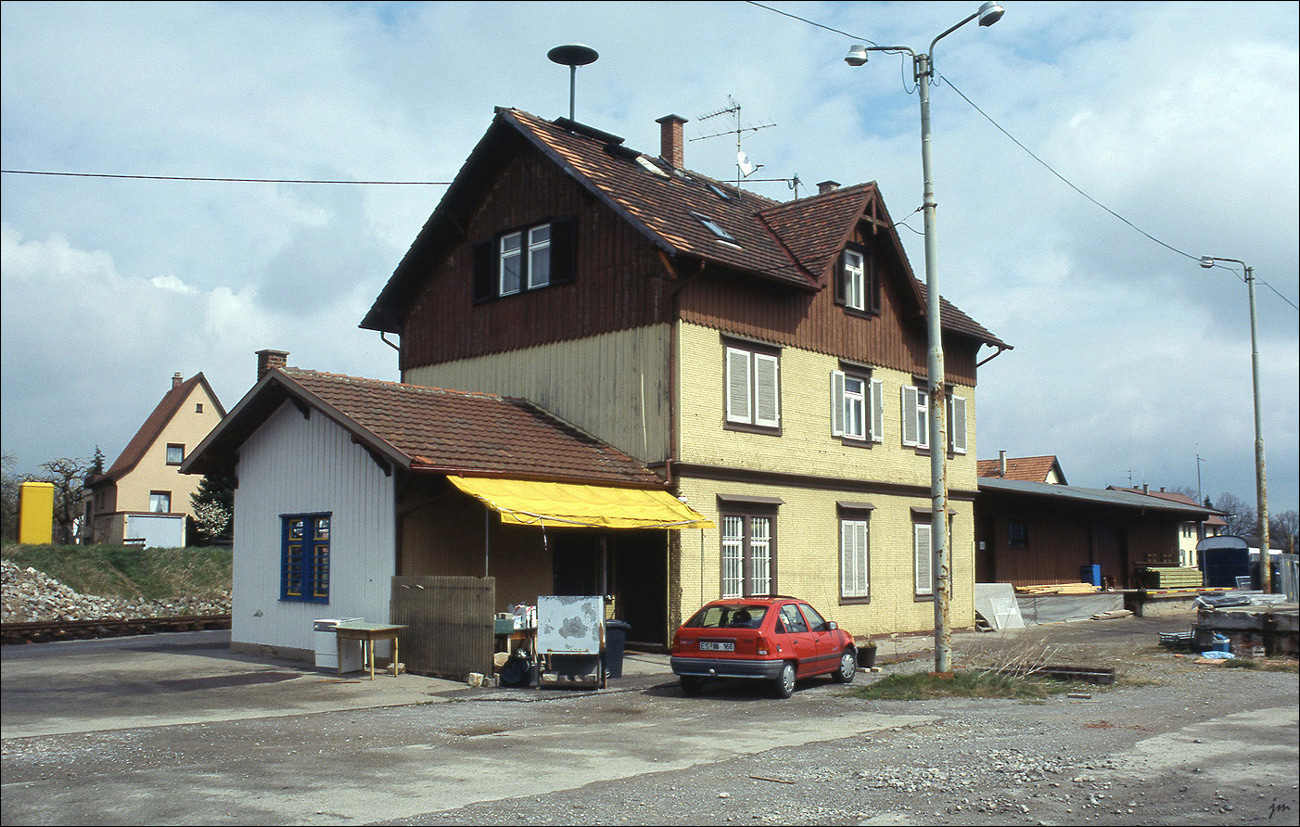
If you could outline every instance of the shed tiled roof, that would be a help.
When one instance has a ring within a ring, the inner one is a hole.
[[[1187,504],[1154,498],[1122,490],[1108,489],[1092,489],[1015,479],[982,477],[977,481],[980,495],[991,494],[1044,498],[1063,503],[1069,502],[1094,505],[1101,505],[1170,515],[1178,519],[1197,518],[1210,514],[1211,510],[1191,503]]]
[[[692,171],[673,167],[662,159],[624,146],[622,138],[562,118],[552,122],[517,109],[498,108],[493,126],[479,143],[360,326],[400,333],[400,318],[433,249],[455,238],[469,204],[478,198],[494,160],[493,149],[506,141],[504,134],[519,135],[668,255],[686,256],[807,291],[824,290],[830,283],[830,267],[859,219],[873,207],[884,220],[905,269],[908,265],[875,183],[862,184],[785,203],[775,201]],[[1004,348],[1009,346],[946,300],[942,303],[944,329]],[[924,314],[925,290],[908,270],[919,313]],[[698,219],[702,215],[730,234],[732,241],[722,240]]]
[[[1055,467],[1060,474],[1058,460],[1054,455],[1028,457],[1006,457],[1007,470],[1005,475],[1000,473],[1000,459],[977,461],[977,476],[984,478],[997,478],[1045,483],[1048,476]]]
[[[173,386],[165,395],[106,472],[89,480],[91,487],[119,479],[134,469],[163,431],[196,386],[202,385],[216,406],[219,414],[224,416],[225,412],[202,372],[189,379]]]
[[[204,471],[208,465],[228,460],[247,436],[287,397],[316,409],[353,434],[354,440],[406,470],[637,487],[663,488],[663,481],[643,464],[525,400],[486,393],[465,392],[291,368],[272,370],[250,391],[222,425],[198,450],[184,470]]]
[[[1154,497],[1172,502],[1198,507],[1200,503],[1184,494],[1161,490],[1155,491],[1149,490],[1145,491],[1139,488],[1115,486],[1108,486],[1108,490],[1114,490]],[[1209,525],[1227,525],[1218,512],[1214,512],[1204,521]]]

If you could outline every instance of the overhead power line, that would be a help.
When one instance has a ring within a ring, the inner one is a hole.
[[[939,74],[939,78],[950,87],[969,105],[1018,147],[1069,187],[1099,208],[1111,215],[1151,241],[1177,254],[1199,263],[1201,257],[1182,250],[1150,234],[1081,189],[1032,151],[971,100],[945,76]],[[857,42],[864,42],[874,46],[879,45],[867,38],[849,33],[775,8],[753,0],[746,0],[749,4],[851,39]],[[1288,305],[1300,311],[1298,305],[1266,281],[1257,276],[1255,280],[1267,287]],[[1222,268],[1234,273],[1230,268]]]
[[[116,179],[125,179],[235,183],[319,184],[350,185],[426,186],[448,186],[451,182],[445,181],[379,181],[300,179],[286,179],[219,177],[179,176],[91,173],[2,169],[0,173],[11,174]]]

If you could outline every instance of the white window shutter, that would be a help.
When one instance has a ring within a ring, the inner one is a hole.
[[[950,442],[953,452],[957,454],[966,454],[967,447],[966,398],[953,396],[949,401],[949,424]]]
[[[844,436],[844,413],[845,403],[844,399],[845,375],[842,371],[834,370],[831,374],[831,436]]]
[[[777,427],[780,423],[779,388],[779,361],[776,357],[765,354],[753,353],[754,366],[755,403],[754,408],[754,424],[769,427]]]
[[[868,574],[869,570],[868,559],[870,545],[869,540],[869,524],[865,521],[858,523],[857,540],[858,563],[856,569],[856,578],[857,596],[864,597],[869,594],[869,587]]]
[[[930,524],[915,524],[914,529],[915,587],[917,595],[928,595],[933,593],[933,580],[932,563],[933,559],[932,528]]]
[[[930,420],[931,413],[929,409],[929,394],[928,390],[917,388],[917,409],[916,413],[917,421],[917,447],[924,449],[929,447],[930,429],[931,425]]]
[[[902,445],[907,446],[916,446],[918,442],[918,391],[916,387],[904,385],[901,389],[901,417]]]
[[[855,551],[854,547],[856,538],[852,523],[847,521],[841,521],[841,596],[853,596]]]
[[[883,393],[883,384],[881,380],[873,379],[870,384],[871,388],[871,441],[878,443],[883,441],[884,406]]]
[[[733,348],[726,348],[726,417],[729,422],[751,423],[750,396],[750,354],[746,351]]]

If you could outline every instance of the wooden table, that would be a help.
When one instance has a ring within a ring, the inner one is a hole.
[[[342,640],[357,640],[362,641],[366,654],[371,680],[375,678],[375,669],[374,646],[376,641],[389,640],[393,641],[393,651],[392,660],[394,664],[400,663],[398,656],[398,634],[408,626],[357,622],[338,623],[335,628],[339,659],[339,675],[343,674]],[[396,678],[397,669],[393,669]]]

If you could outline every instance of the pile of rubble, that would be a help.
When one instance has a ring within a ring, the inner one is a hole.
[[[108,598],[81,594],[49,576],[30,567],[24,568],[3,559],[2,606],[0,610],[0,621],[8,623],[141,618],[229,614],[231,610],[229,594],[218,600],[204,600],[192,598],[157,600]]]

